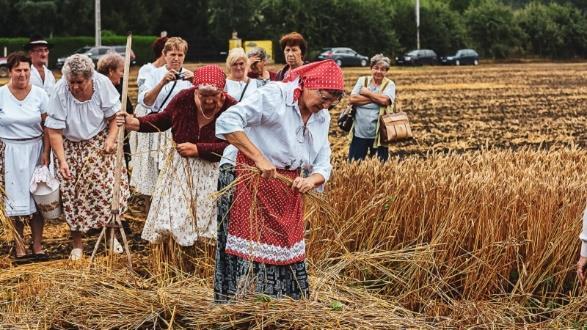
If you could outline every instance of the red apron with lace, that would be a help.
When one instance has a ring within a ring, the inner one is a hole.
[[[240,257],[244,259],[266,264],[279,265],[287,265],[305,260],[304,226],[303,219],[303,197],[299,192],[292,190],[291,186],[276,179],[269,180],[256,175],[252,175],[251,167],[254,167],[254,163],[239,152],[237,157],[236,176],[237,183],[231,208],[226,249],[226,253]],[[297,170],[292,171],[277,169],[278,173],[293,180],[300,174]]]

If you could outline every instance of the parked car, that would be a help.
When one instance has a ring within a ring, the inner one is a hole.
[[[332,48],[323,48],[321,53],[317,56],[317,60],[322,60],[331,59],[335,61],[338,66],[360,66],[364,67],[368,65],[369,59],[367,56],[361,55],[352,49],[344,47],[334,47]]]
[[[84,54],[89,56],[93,61],[96,65],[101,56],[111,52],[116,52],[124,57],[125,55],[126,46],[115,45],[117,46],[103,46],[97,47],[87,46],[80,48],[73,52],[73,54]],[[56,67],[61,70],[67,57],[62,57],[57,59]],[[136,64],[136,58],[135,53],[131,51],[131,64]]]
[[[413,50],[401,56],[395,58],[396,65],[433,65],[438,63],[438,59],[437,55],[433,50],[425,49],[419,49],[417,50]]]
[[[9,72],[7,64],[7,58],[5,57],[0,57],[0,77],[5,78],[3,77],[7,77]]]
[[[447,65],[464,65],[468,64],[473,65],[479,65],[479,55],[475,50],[471,49],[462,49],[457,51],[455,55],[451,56],[443,57],[441,59],[441,63]]]

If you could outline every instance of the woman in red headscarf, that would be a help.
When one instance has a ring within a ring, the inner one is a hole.
[[[176,151],[165,160],[165,165],[159,177],[153,199],[141,237],[153,243],[160,243],[165,237],[172,237],[180,246],[192,246],[199,237],[216,238],[216,203],[208,196],[216,191],[218,176],[218,162],[227,143],[215,136],[215,122],[220,114],[237,102],[224,93],[225,74],[217,65],[207,65],[194,72],[194,87],[179,92],[172,100],[163,112],[155,113],[139,118],[121,112],[117,116],[118,126],[124,125],[127,130],[150,133],[164,131],[170,128]]]
[[[219,180],[219,191],[237,179],[235,189],[224,195],[219,204],[218,219],[218,236],[215,279],[215,302],[225,302],[244,295],[250,290],[277,297],[287,296],[296,299],[307,297],[309,293],[308,279],[306,270],[303,213],[303,194],[322,186],[329,177],[331,171],[330,156],[331,152],[328,137],[330,118],[328,110],[338,103],[343,94],[344,82],[342,71],[333,61],[329,60],[303,66],[291,71],[283,82],[271,82],[222,114],[216,121],[216,133],[218,137],[225,139],[237,148],[236,167],[222,167]],[[275,178],[277,173],[292,180],[292,184],[288,185]],[[258,169],[262,175],[254,175],[253,166]]]

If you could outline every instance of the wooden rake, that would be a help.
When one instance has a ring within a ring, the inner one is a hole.
[[[128,266],[132,271],[132,260],[126,236],[121,223],[120,200],[121,191],[120,187],[123,163],[124,128],[120,128],[118,132],[117,141],[115,172],[115,180],[113,190],[113,197],[111,209],[111,217],[103,227],[96,243],[94,247],[93,252],[90,258],[89,267],[91,267],[101,241],[104,237],[108,254],[111,261],[114,254],[114,243],[116,231],[119,230],[123,243],[124,252],[127,256]],[[132,40],[132,34],[129,34],[127,38],[124,65],[123,85],[121,103],[121,111],[126,112],[128,93],[128,88],[130,65],[131,48]]]

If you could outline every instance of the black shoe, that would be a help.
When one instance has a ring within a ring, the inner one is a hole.
[[[39,253],[34,253],[33,255],[36,261],[45,261],[49,260],[49,255],[44,251],[43,251]]]

